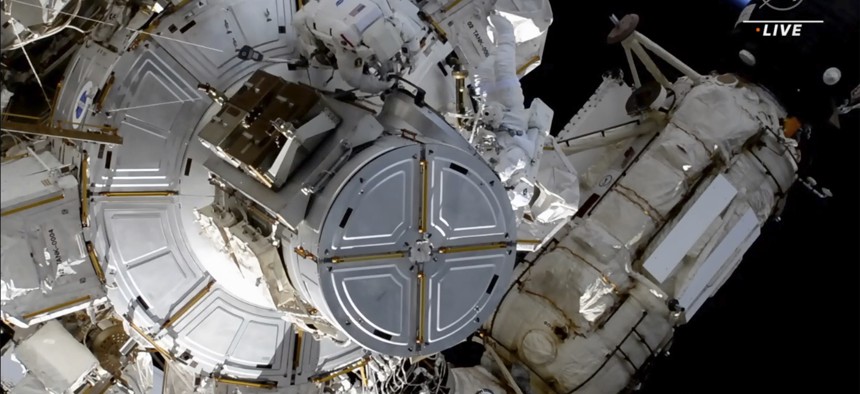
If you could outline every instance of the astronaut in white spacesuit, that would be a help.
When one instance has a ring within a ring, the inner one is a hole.
[[[413,58],[422,48],[422,40],[429,32],[418,16],[419,9],[409,0],[339,0],[335,1],[310,1],[295,14],[293,24],[298,34],[303,55],[311,61],[326,63],[325,57],[334,58],[334,63],[325,65],[336,67],[343,80],[359,91],[373,94],[382,92],[393,85],[392,74],[397,74],[412,66]]]
[[[414,65],[415,57],[423,48],[432,32],[420,18],[417,6],[409,0],[338,0],[334,1],[310,1],[295,15],[294,24],[300,39],[302,55],[314,64],[335,67],[343,80],[358,91],[373,94],[381,93],[395,84],[392,75],[400,75]],[[498,153],[494,165],[506,187],[514,209],[521,213],[529,204],[534,194],[539,156],[550,125],[551,115],[525,108],[524,97],[516,69],[516,39],[513,24],[500,14],[495,12],[488,16],[494,31],[496,52],[477,68],[476,88],[484,103],[480,115],[481,124],[496,135]]]
[[[481,113],[482,123],[495,132],[497,144],[500,150],[495,168],[501,179],[509,190],[509,197],[515,211],[521,210],[528,206],[534,194],[537,165],[550,125],[551,117],[541,116],[540,111],[531,111],[526,109],[524,104],[525,100],[516,70],[516,39],[513,26],[508,20],[499,14],[494,14],[489,17],[495,33],[496,52],[491,71],[485,67],[479,73],[478,80],[479,92],[485,95],[485,106]]]

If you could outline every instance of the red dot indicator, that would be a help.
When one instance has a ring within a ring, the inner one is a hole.
[[[759,27],[757,27],[756,30],[756,32],[761,32],[761,28]]]

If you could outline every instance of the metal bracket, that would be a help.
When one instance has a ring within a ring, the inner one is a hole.
[[[335,173],[351,158],[352,152],[352,146],[348,141],[344,140],[339,142],[343,152],[335,162],[328,169],[315,173],[313,182],[306,182],[302,184],[301,190],[303,194],[309,196],[323,189],[327,184]]]

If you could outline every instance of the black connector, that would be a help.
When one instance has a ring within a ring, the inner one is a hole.
[[[254,50],[255,49],[247,44],[240,49],[238,54],[238,58],[242,60],[252,60],[258,62],[263,60],[263,55],[261,52]]]

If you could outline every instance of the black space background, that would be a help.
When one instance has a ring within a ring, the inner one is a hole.
[[[719,292],[703,306],[691,322],[679,328],[669,357],[658,363],[643,389],[647,393],[813,392],[818,393],[857,393],[860,379],[858,311],[860,267],[858,221],[860,175],[858,110],[842,120],[842,130],[824,126],[819,116],[808,115],[809,121],[818,124],[813,134],[814,152],[804,152],[809,174],[834,193],[834,198],[822,201],[798,184],[791,192],[781,222],[770,222],[736,271]],[[606,37],[612,26],[607,16],[637,13],[642,18],[638,30],[699,71],[743,71],[736,61],[740,43],[732,30],[742,6],[728,0],[665,0],[595,1],[553,0],[554,22],[551,27],[542,65],[522,80],[527,98],[540,97],[555,110],[554,132],[558,131],[592,94],[605,70],[627,67],[621,47],[606,44]],[[798,113],[828,102],[825,92],[819,91],[821,72],[829,66],[839,65],[845,75],[839,85],[843,93],[858,85],[858,27],[860,0],[806,0],[807,13],[823,12],[803,19],[825,19],[827,31],[816,37],[815,31],[778,47],[765,42],[758,45],[771,50],[773,58],[761,58],[759,64],[792,65],[790,70],[776,68],[759,70],[761,78],[767,78],[772,91],[791,90],[805,83],[804,94],[784,98]]]

